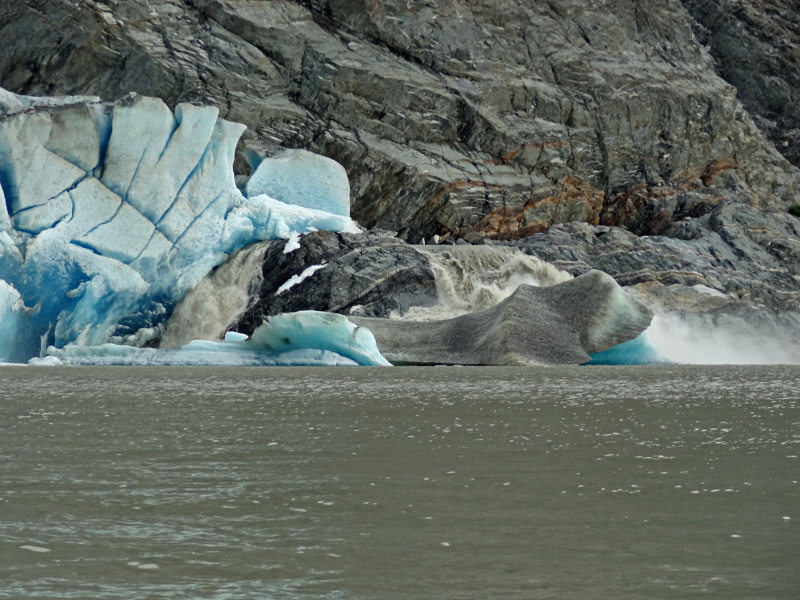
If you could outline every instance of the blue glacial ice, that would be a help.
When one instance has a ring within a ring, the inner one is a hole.
[[[264,194],[281,201],[301,206],[323,210],[332,214],[346,217],[350,217],[350,193],[349,182],[345,169],[334,160],[300,149],[287,150],[276,156],[264,159],[251,155],[249,159],[254,170],[245,187],[245,192],[249,198]],[[308,177],[308,173],[315,173],[313,178]]]
[[[371,332],[354,324],[342,315],[310,311],[271,316],[250,337],[229,332],[224,342],[195,340],[179,348],[169,349],[140,348],[115,344],[106,344],[95,346],[68,345],[63,348],[49,348],[45,358],[32,360],[32,364],[46,365],[147,366],[209,366],[391,366],[381,355]]]
[[[619,344],[601,352],[590,354],[591,361],[587,364],[591,366],[598,365],[650,365],[675,364],[666,358],[648,338],[647,330],[633,339]]]
[[[281,200],[255,189],[246,198],[236,187],[232,168],[235,148],[245,126],[220,119],[216,108],[179,104],[173,113],[161,100],[133,95],[112,105],[90,97],[50,99],[17,96],[0,89],[0,318],[0,360],[19,363],[41,355],[44,347],[89,346],[118,343],[140,346],[159,336],[174,306],[213,268],[223,263],[231,253],[254,241],[277,239],[315,230],[360,231],[343,210],[341,189],[335,199],[313,205],[307,181],[315,179],[313,170],[300,179],[299,204],[293,200],[288,179]],[[324,181],[337,169],[326,163],[319,167]]]

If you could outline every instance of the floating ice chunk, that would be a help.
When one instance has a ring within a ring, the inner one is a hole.
[[[115,344],[105,344],[98,346],[88,346],[68,345],[61,349],[52,347],[47,350],[65,365],[92,366],[358,366],[357,362],[333,352],[315,349],[298,350],[281,353],[272,352],[256,346],[241,346],[246,342],[226,342],[194,341],[180,348],[170,349],[139,348]]]
[[[350,189],[346,171],[341,165],[332,159],[303,150],[287,150],[277,156],[261,160],[245,187],[246,196],[251,197],[265,194],[282,202],[324,211],[344,217],[350,217]]]
[[[29,366],[64,366],[64,363],[59,359],[53,356],[46,356],[42,358],[33,358],[28,361]]]
[[[290,278],[275,291],[275,296],[279,295],[303,281],[319,270],[327,266],[326,262],[321,264],[309,266],[303,272],[294,275]]]
[[[19,547],[22,549],[34,552],[41,553],[47,553],[51,551],[51,549],[44,547],[32,545],[24,545]]]
[[[373,335],[367,328],[357,326],[342,315],[312,311],[298,311],[269,317],[267,322],[254,331],[250,341],[272,350],[282,352],[289,350],[314,348],[331,351],[348,358],[363,366],[390,366],[389,362],[380,354]]]
[[[49,347],[46,353],[68,365],[88,365],[103,366],[120,365],[251,366],[390,366],[378,350],[371,332],[350,322],[342,315],[309,311],[272,316],[255,331],[250,339],[242,340],[232,339],[222,342],[196,340],[179,348],[171,349],[138,348],[114,344],[94,346],[70,344],[63,348]]]
[[[306,311],[270,317],[249,339],[244,335],[229,331],[224,342],[195,340],[179,348],[169,349],[141,348],[115,344],[104,344],[96,346],[69,344],[62,348],[48,347],[47,353],[53,364],[110,366],[115,365],[250,366],[390,366],[379,353],[374,338],[368,330],[357,327],[341,315]],[[46,364],[43,359],[33,359],[30,364]]]

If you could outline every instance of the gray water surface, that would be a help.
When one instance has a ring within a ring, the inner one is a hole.
[[[800,597],[800,367],[729,367],[457,368],[0,368],[0,598],[463,599],[795,599]]]

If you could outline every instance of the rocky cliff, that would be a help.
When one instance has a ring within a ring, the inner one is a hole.
[[[797,311],[800,228],[786,210],[800,200],[800,22],[794,0],[769,0],[753,3],[730,0],[615,0],[524,2],[518,0],[386,1],[362,0],[20,0],[0,4],[0,86],[19,93],[44,95],[91,94],[114,100],[133,92],[163,98],[167,103],[200,102],[218,106],[221,116],[248,125],[235,168],[245,178],[255,158],[286,148],[307,148],[344,164],[350,179],[353,215],[363,226],[393,231],[413,244],[437,235],[444,240],[514,242],[528,252],[580,273],[596,267],[672,308],[681,289],[703,286],[736,304],[781,313]]]
[[[249,125],[249,144],[269,151],[277,146],[305,147],[334,158],[347,167],[354,194],[353,215],[365,226],[399,230],[406,240],[473,231],[499,239],[517,239],[569,220],[625,226],[645,234],[665,233],[670,222],[728,197],[769,209],[784,209],[798,189],[798,174],[772,145],[795,157],[799,61],[797,17],[788,0],[761,3],[630,0],[536,2],[459,0],[443,2],[309,0],[305,2],[240,0],[22,0],[0,6],[0,84],[14,92],[45,95],[89,93],[112,99],[134,92],[164,98],[167,102],[196,101],[218,105],[223,117]]]

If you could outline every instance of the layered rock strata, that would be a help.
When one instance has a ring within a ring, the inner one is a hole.
[[[436,235],[482,234],[493,239],[518,239],[569,221],[633,227],[637,233],[658,234],[681,218],[680,204],[726,199],[784,211],[798,188],[798,174],[757,128],[735,94],[738,88],[747,108],[787,156],[792,156],[797,34],[788,0],[775,0],[750,7],[733,2],[614,0],[593,2],[521,3],[508,0],[412,3],[328,0],[266,2],[253,0],[86,0],[21,0],[0,6],[0,82],[18,92],[42,94],[90,93],[113,99],[133,91],[163,98],[170,104],[186,101],[212,102],[225,118],[248,124],[250,145],[264,150],[298,146],[333,157],[346,167],[353,191],[353,216],[364,225],[397,231],[413,242]],[[242,152],[237,168],[247,171]],[[718,77],[717,68],[737,88]],[[716,62],[701,42],[707,42]]]

